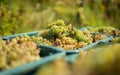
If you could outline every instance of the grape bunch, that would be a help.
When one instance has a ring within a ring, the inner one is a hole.
[[[107,37],[106,35],[96,33],[92,35],[93,42],[95,42],[103,39]]]
[[[23,35],[23,36],[13,38],[20,42],[31,41],[36,43],[37,44],[41,44],[51,46],[53,43],[48,40],[43,38],[44,37],[34,36]]]
[[[83,42],[77,42],[77,40],[70,37],[62,37],[61,39],[57,38],[54,42],[54,46],[56,46],[63,49],[67,50],[71,50],[81,48],[87,45],[87,43]]]
[[[79,46],[79,48],[84,47],[84,46],[92,43],[91,33],[90,35],[90,33],[86,34],[85,35],[85,31],[84,33],[76,28],[70,24],[67,25],[63,20],[58,20],[58,21],[51,24],[47,26],[48,27],[44,30],[43,31],[43,32],[38,34],[38,36],[42,37],[49,40],[49,41],[54,43],[52,44],[55,46],[57,46],[66,50],[71,49],[77,49]],[[72,42],[74,43],[71,43]]]
[[[15,39],[10,39],[12,40],[5,40],[7,41],[0,40],[0,60],[1,58],[0,67],[0,71],[6,70],[14,67],[19,66],[23,64],[25,64],[31,62],[36,61],[40,59],[39,52],[40,54],[40,48],[38,48],[36,44],[34,42],[30,41],[19,42],[19,41]]]
[[[106,27],[102,26],[104,27],[92,27],[94,28],[90,27],[88,30],[91,32],[95,32],[103,34],[106,34],[108,36],[112,36],[110,35],[115,36],[120,36],[120,31],[118,29],[111,27]]]

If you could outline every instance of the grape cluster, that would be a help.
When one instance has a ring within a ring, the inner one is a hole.
[[[40,54],[40,48],[38,48],[36,44],[34,42],[30,41],[19,42],[19,41],[15,39],[10,39],[12,40],[8,40],[6,41],[0,40],[0,61],[1,59],[0,66],[0,71],[9,69],[14,67],[19,66],[26,63],[36,61],[40,59],[39,52]]]
[[[50,46],[53,44],[53,43],[48,40],[43,38],[44,37],[35,36],[31,36],[26,35],[22,36],[13,38],[20,42],[30,41],[34,42],[38,44],[44,44]]]
[[[102,34],[106,34],[108,36],[112,36],[110,35],[115,36],[120,36],[120,31],[118,29],[111,27],[92,27],[94,28],[90,27],[88,30],[91,32],[97,32]]]
[[[62,37],[61,39],[57,38],[54,42],[54,46],[56,46],[60,48],[62,48],[66,50],[71,50],[81,48],[87,45],[87,43],[83,42],[77,42],[77,40],[70,37]]]
[[[57,46],[66,50],[67,49],[75,49],[83,47],[88,44],[91,44],[92,42],[91,34],[90,33],[86,33],[79,30],[70,24],[66,25],[63,20],[58,20],[58,21],[47,26],[48,27],[44,30],[43,31],[43,32],[38,34],[38,36],[42,37],[49,40],[49,41],[53,42],[53,45],[56,46]],[[71,43],[72,42],[74,43]]]
[[[95,33],[95,34],[92,35],[93,42],[95,42],[103,39],[107,37],[106,35],[100,34]]]
[[[39,34],[41,36],[48,39],[52,39],[61,38],[65,36],[68,37],[70,37],[74,38],[78,41],[84,41],[84,42],[88,41],[88,38],[85,36],[84,36],[83,32],[80,31],[76,28],[71,25],[72,24],[66,25],[63,20],[58,20],[58,21],[52,24],[48,25],[48,29],[47,27],[45,31],[44,29],[44,32]]]
[[[70,35],[69,34],[68,26],[66,26],[63,20],[58,20],[58,21],[51,24],[47,26],[47,28],[43,31],[45,32],[38,34],[44,38],[51,39],[61,38],[62,37]]]

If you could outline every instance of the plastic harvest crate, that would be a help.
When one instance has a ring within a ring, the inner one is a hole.
[[[111,45],[113,44],[110,42],[99,42],[99,43],[93,46],[83,49],[83,51],[87,51],[89,49],[102,50],[102,49]],[[77,54],[73,54],[66,56],[66,60],[70,63],[76,62],[74,61],[78,58],[79,54],[75,53]]]
[[[93,43],[82,48],[77,49],[73,50],[61,50],[64,51],[68,54],[78,53],[80,50],[88,49],[86,48],[92,47],[100,42],[107,42],[113,38],[113,36],[110,36],[106,38]],[[3,37],[2,39],[4,40],[11,39],[18,36],[24,36],[25,34],[29,36],[33,36],[34,35],[35,36],[39,33],[37,32],[41,32],[42,31],[38,31],[34,32],[30,32],[26,33],[16,34],[8,36]],[[39,43],[38,45],[40,45]],[[55,47],[55,46],[54,45],[54,47]],[[59,49],[59,48],[58,47],[58,49]]]
[[[37,61],[28,63],[14,68],[8,70],[2,71],[1,70],[0,75],[22,75],[32,71],[33,70],[38,67],[42,65],[50,62],[58,58],[59,57],[63,57],[65,54],[65,52],[61,51],[61,50],[54,47],[50,47],[41,45],[38,46],[41,48],[40,55],[41,59]]]

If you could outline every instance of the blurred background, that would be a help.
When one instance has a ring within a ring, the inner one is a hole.
[[[12,34],[25,32],[36,31],[41,30],[45,28],[47,24],[51,23],[59,19],[63,19],[66,23],[67,24],[71,23],[73,25],[78,28],[86,26],[112,26],[116,28],[120,29],[120,0],[0,0],[0,36],[10,35]]]

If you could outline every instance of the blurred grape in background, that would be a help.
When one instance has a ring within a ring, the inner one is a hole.
[[[63,19],[66,23],[67,24],[71,23],[75,26],[79,28],[79,27],[88,26],[113,26],[119,29],[120,29],[120,20],[119,22],[120,14],[120,0],[23,0],[25,1],[19,0],[0,0],[0,36],[10,35],[12,34],[25,32],[41,30],[45,28],[46,26],[46,25],[59,19]]]

